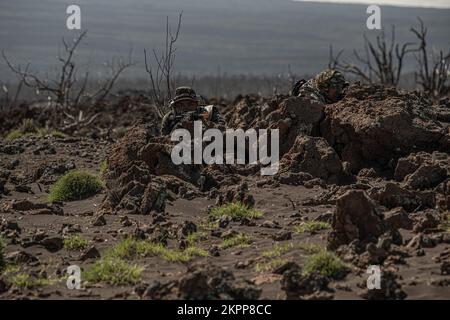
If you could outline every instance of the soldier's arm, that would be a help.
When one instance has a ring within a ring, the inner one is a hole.
[[[171,132],[173,125],[173,116],[171,112],[168,112],[163,118],[161,124],[161,135],[169,135]]]

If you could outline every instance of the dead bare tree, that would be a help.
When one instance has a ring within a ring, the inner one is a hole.
[[[442,49],[437,53],[431,54],[428,52],[427,43],[427,34],[428,30],[425,26],[422,20],[418,18],[420,25],[420,29],[413,28],[409,29],[416,35],[419,41],[419,53],[414,55],[419,67],[418,72],[415,72],[415,82],[426,92],[430,94],[435,98],[438,98],[446,95],[450,93],[450,49],[446,54]]]
[[[165,44],[160,53],[156,48],[152,50],[155,66],[151,66],[148,60],[147,50],[144,49],[145,68],[150,78],[153,101],[157,109],[159,116],[163,117],[165,113],[165,107],[172,96],[175,85],[173,81],[173,70],[176,54],[176,49],[175,45],[179,37],[183,12],[179,13],[177,25],[174,33],[170,25],[168,15],[166,19]]]
[[[400,80],[401,74],[404,64],[404,59],[407,54],[417,51],[417,48],[411,48],[414,43],[409,42],[401,44],[396,42],[395,33],[395,26],[392,26],[390,41],[386,39],[384,31],[379,34],[374,42],[369,40],[366,34],[364,37],[364,55],[353,49],[353,56],[357,64],[339,60],[344,50],[339,51],[335,57],[333,54],[333,48],[330,47],[329,67],[336,69],[348,74],[351,74],[364,81],[370,83],[376,82],[387,85],[397,86]]]
[[[30,63],[24,69],[20,66],[14,66],[8,59],[4,51],[2,51],[2,55],[10,70],[15,73],[26,86],[48,94],[53,98],[57,105],[62,107],[65,109],[70,109],[70,96],[71,90],[76,80],[76,73],[75,64],[73,60],[76,49],[82,40],[86,35],[87,31],[83,31],[79,36],[74,39],[73,43],[69,45],[64,38],[62,41],[64,48],[64,55],[59,54],[58,59],[61,64],[61,69],[59,74],[56,79],[42,79],[35,74],[29,71]]]
[[[38,92],[46,93],[59,109],[60,107],[70,123],[62,128],[68,130],[73,128],[90,125],[98,117],[98,113],[89,118],[85,118],[80,106],[97,105],[105,99],[112,89],[115,83],[124,70],[132,65],[131,54],[128,61],[117,60],[113,59],[112,63],[109,66],[111,73],[110,77],[106,79],[94,93],[88,92],[89,74],[87,70],[80,82],[78,78],[78,69],[74,60],[76,51],[79,45],[87,33],[87,29],[74,38],[73,42],[69,44],[64,38],[62,39],[63,49],[58,56],[58,60],[61,65],[59,72],[54,79],[50,79],[47,75],[44,79],[30,71],[30,63],[24,69],[20,65],[16,66],[10,62],[3,50],[1,55],[11,71],[17,75],[20,81],[19,88],[21,88],[22,84],[33,89]]]

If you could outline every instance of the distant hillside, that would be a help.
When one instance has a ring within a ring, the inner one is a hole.
[[[219,69],[230,74],[238,73],[273,74],[286,71],[288,64],[298,73],[313,73],[325,66],[328,60],[328,48],[331,43],[337,48],[346,48],[348,52],[353,48],[361,48],[363,32],[375,34],[365,28],[366,6],[293,2],[288,0],[151,0],[77,0],[16,0],[0,2],[0,46],[15,61],[24,63],[30,61],[35,69],[41,71],[50,71],[54,68],[61,37],[71,35],[65,28],[65,9],[68,4],[78,3],[82,9],[82,27],[89,30],[88,37],[82,47],[80,58],[83,62],[91,61],[92,68],[96,68],[98,64],[114,55],[127,55],[131,47],[136,60],[142,62],[143,47],[151,48],[160,45],[163,35],[165,16],[170,15],[175,22],[178,11],[184,10],[183,26],[178,45],[177,71],[188,74],[216,74]],[[399,40],[413,40],[408,31],[417,16],[421,16],[429,27],[430,37],[435,45],[448,47],[450,43],[448,32],[450,28],[450,10],[382,7],[383,26],[387,28],[394,22],[397,26]],[[127,73],[127,77],[143,76],[142,64]],[[0,67],[0,81],[11,77],[2,61]]]

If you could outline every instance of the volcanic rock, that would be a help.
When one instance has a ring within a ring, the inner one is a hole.
[[[343,167],[338,155],[329,145],[324,138],[299,135],[296,139],[291,149],[283,157],[280,162],[280,172],[298,173],[302,172],[307,173],[316,178],[320,178],[330,183],[336,184],[343,180],[345,175],[343,171]]]
[[[369,191],[371,197],[382,205],[390,209],[398,207],[404,208],[407,212],[411,212],[416,210],[420,208],[434,208],[436,202],[435,197],[435,193],[426,191],[414,191],[408,190],[402,187],[395,183],[389,182],[382,188],[374,188]]]
[[[303,275],[300,270],[299,266],[294,264],[289,267],[291,268],[283,273],[283,277],[281,281],[281,289],[286,293],[286,299],[290,300],[297,299],[308,299],[312,295],[316,295],[323,291],[329,290],[328,286],[329,280],[327,277],[314,273],[307,275]]]
[[[376,205],[367,195],[364,191],[356,190],[352,190],[346,192],[343,196],[338,199],[332,223],[332,230],[328,238],[328,248],[335,249],[344,244],[348,244],[354,240],[357,239],[363,242],[370,242],[375,240],[384,232],[383,218]]]
[[[413,152],[443,149],[440,141],[446,133],[448,125],[435,120],[435,116],[427,101],[413,93],[401,93],[392,88],[374,85],[361,85],[357,83],[349,87],[344,99],[334,104],[328,105],[324,108],[325,117],[320,126],[321,135],[326,138],[339,155],[342,161],[350,162],[352,172],[357,173],[361,168],[372,167],[388,169],[392,159],[397,159]]]

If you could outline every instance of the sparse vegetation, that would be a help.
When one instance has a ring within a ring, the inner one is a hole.
[[[156,107],[160,117],[162,118],[167,111],[167,103],[172,97],[175,84],[173,75],[174,71],[174,64],[176,56],[176,43],[179,37],[181,26],[183,12],[180,12],[175,32],[172,32],[172,28],[170,25],[168,15],[166,19],[165,46],[161,50],[153,49],[151,55],[154,59],[153,66],[149,61],[146,48],[144,51],[144,55],[145,69],[149,76],[150,80],[153,103]]]
[[[212,209],[210,214],[214,217],[219,217],[226,216],[230,217],[234,219],[251,218],[259,218],[263,216],[263,213],[260,211],[249,207],[239,202],[229,203]]]
[[[100,175],[104,175],[107,172],[108,168],[108,164],[106,160],[105,160],[100,163],[99,168]]]
[[[89,173],[76,170],[67,173],[59,179],[52,187],[50,191],[49,197],[49,201],[53,202],[56,201],[65,201],[78,200],[86,198],[91,196],[99,192],[103,187],[101,182],[99,178]]]
[[[308,255],[317,253],[322,251],[325,248],[317,244],[309,243],[301,243],[296,245],[298,248],[302,250],[308,254]]]
[[[206,240],[208,237],[207,233],[203,231],[199,231],[191,234],[186,237],[186,241],[187,241],[189,245],[193,245],[199,242]]]
[[[68,238],[64,239],[64,248],[70,251],[80,251],[88,247],[89,243],[90,242],[82,237],[83,236],[77,235],[73,235]]]
[[[262,253],[262,257],[270,259],[282,256],[284,254],[297,249],[304,251],[308,254],[311,254],[319,252],[324,248],[318,245],[307,243],[298,243],[288,242],[290,243],[279,245],[281,244],[275,244],[275,245],[272,250],[263,251]]]
[[[329,223],[320,221],[308,221],[294,227],[294,232],[299,233],[304,233],[306,232],[311,233],[315,233],[321,230],[329,229],[331,227]]]
[[[88,32],[86,30],[75,37],[72,42],[62,38],[62,50],[60,50],[57,61],[60,67],[56,75],[51,80],[48,76],[43,77],[36,73],[32,72],[29,63],[24,67],[19,65],[14,65],[8,58],[4,50],[2,50],[2,56],[4,61],[9,68],[18,78],[20,82],[20,86],[24,85],[42,94],[46,94],[48,100],[64,110],[63,114],[71,123],[64,126],[61,130],[66,131],[75,129],[90,126],[100,113],[93,114],[90,118],[85,118],[83,111],[80,107],[90,105],[95,106],[104,101],[111,91],[123,71],[134,64],[130,57],[127,62],[122,59],[113,59],[105,65],[109,68],[109,74],[100,86],[95,86],[94,90],[88,92],[89,87],[88,85],[90,74],[89,70],[85,71],[83,76],[79,77],[81,72],[75,60],[77,49],[80,44]]]
[[[348,267],[337,255],[332,252],[324,250],[322,250],[319,252],[308,256],[306,261],[303,267],[303,273],[310,274],[316,272],[320,274],[325,276],[334,277],[345,271]]]
[[[384,31],[379,34],[374,41],[369,40],[367,36],[364,36],[364,50],[363,54],[353,49],[354,62],[339,61],[343,51],[343,49],[334,56],[332,47],[330,47],[330,57],[328,66],[339,70],[348,74],[353,75],[364,82],[398,86],[402,77],[402,70],[405,64],[405,58],[412,54],[417,62],[418,71],[414,72],[414,78],[416,86],[420,87],[424,92],[435,98],[445,97],[450,91],[449,75],[450,57],[450,50],[437,50],[435,47],[430,49],[427,37],[428,35],[428,30],[421,18],[418,18],[420,24],[419,28],[411,27],[410,31],[414,34],[419,43],[411,42],[400,43],[396,41],[395,26],[392,26],[390,41],[386,39]]]
[[[183,250],[174,250],[166,249],[163,253],[162,257],[168,261],[173,262],[180,262],[185,263],[191,261],[193,258],[198,257],[205,257],[209,256],[208,252],[206,250],[196,247],[189,247]]]
[[[277,259],[269,260],[271,261],[257,263],[255,267],[256,272],[265,272],[272,271],[281,266],[289,262],[289,260],[280,258],[275,258]]]
[[[19,274],[12,275],[8,280],[9,282],[17,287],[23,288],[30,289],[37,287],[50,285],[52,282],[49,280],[43,277],[34,277],[24,273],[17,273]]]
[[[253,239],[248,235],[243,234],[239,234],[235,236],[228,239],[223,240],[221,244],[218,246],[222,249],[227,249],[233,247],[243,248],[248,247],[253,243]]]
[[[284,244],[283,245],[277,244],[273,247],[273,249],[265,251],[262,252],[262,257],[267,258],[272,258],[279,257],[286,253],[295,249],[296,249],[296,247],[291,241],[290,243]]]
[[[84,274],[86,280],[94,283],[101,282],[105,282],[114,285],[121,285],[134,284],[138,282],[141,278],[143,268],[138,266],[134,264],[130,264],[124,260],[116,258],[106,257],[96,262],[92,268],[88,270]]]
[[[45,128],[41,128],[35,125],[34,121],[31,119],[24,119],[21,124],[18,128],[11,131],[6,135],[5,139],[8,141],[12,141],[17,139],[22,138],[33,136],[41,136],[39,137],[52,136],[58,138],[66,137],[61,131]]]
[[[165,248],[162,244],[143,240],[136,240],[132,238],[127,238],[116,244],[113,248],[108,251],[106,255],[111,258],[118,259],[133,259],[137,257],[143,257],[160,255],[164,252]]]
[[[211,231],[219,228],[219,221],[215,220],[216,221],[209,221],[203,222],[199,224],[199,229],[206,231]]]
[[[207,250],[191,246],[183,250],[170,249],[163,246],[162,244],[144,240],[136,240],[131,238],[127,238],[116,245],[109,251],[107,252],[106,256],[113,259],[133,259],[139,257],[160,256],[167,261],[176,262],[187,262],[196,257],[204,257],[208,256]]]
[[[296,250],[300,250],[306,253],[307,256],[318,253],[324,251],[324,248],[318,245],[309,243],[296,243],[290,242],[285,244],[275,244],[273,248],[270,250],[263,251],[261,255],[263,259],[263,261],[257,263],[255,270],[258,272],[267,272],[272,271],[282,265],[290,261],[291,260],[281,257],[289,252]]]

